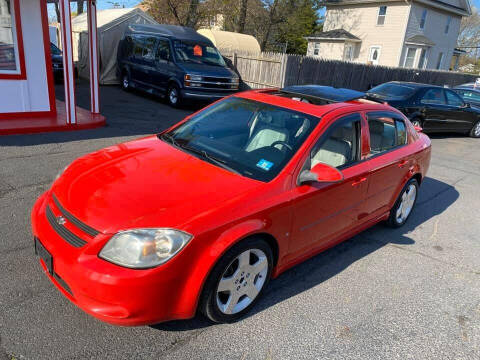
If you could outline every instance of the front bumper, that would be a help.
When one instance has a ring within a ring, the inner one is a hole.
[[[43,260],[39,260],[46,274],[55,285],[67,298],[86,312],[101,320],[112,324],[129,326],[151,324],[176,319],[185,319],[194,316],[195,310],[196,294],[192,294],[192,301],[186,302],[182,293],[184,284],[189,273],[177,271],[178,266],[172,261],[159,268],[144,270],[127,269],[110,263],[98,257],[98,253],[110,235],[100,234],[81,248],[74,247],[62,238],[52,227],[46,217],[46,208],[47,204],[55,215],[59,215],[59,210],[50,199],[48,191],[38,199],[33,208],[31,216],[33,234],[53,257],[53,275],[48,272]]]
[[[233,94],[239,91],[237,90],[225,90],[221,91],[209,90],[203,90],[192,88],[184,88],[180,90],[182,98],[196,99],[203,100],[215,99],[219,99]]]

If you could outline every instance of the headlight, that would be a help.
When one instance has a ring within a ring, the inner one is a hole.
[[[166,262],[174,256],[192,239],[192,235],[175,229],[161,229],[139,229],[119,232],[110,239],[100,252],[99,256],[106,260],[121,266],[132,268],[149,268],[158,266]]]
[[[239,81],[239,78],[238,77],[234,77],[232,78],[231,79],[232,84],[233,83],[237,83],[238,85]]]
[[[192,75],[189,74],[185,75],[185,80],[188,81],[203,81],[203,77],[199,75]]]

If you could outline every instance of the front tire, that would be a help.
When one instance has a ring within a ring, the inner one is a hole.
[[[423,128],[423,124],[421,120],[417,117],[411,120],[412,125],[415,126]]]
[[[202,294],[199,309],[207,318],[216,323],[225,323],[237,321],[253,307],[260,297],[269,281],[273,265],[273,255],[270,247],[262,238],[252,237],[235,245],[223,255],[214,267],[205,284]]]
[[[122,84],[121,82],[122,88],[123,90],[129,92],[131,89],[131,83],[130,76],[128,72],[125,72],[122,76]]]
[[[397,228],[403,226],[406,222],[410,215],[416,203],[417,198],[418,194],[419,185],[416,179],[410,179],[404,187],[391,210],[387,223],[390,227]]]
[[[473,127],[470,132],[470,137],[476,138],[480,138],[480,120],[478,121],[477,121]]]
[[[167,92],[167,100],[170,106],[175,107],[179,107],[181,102],[181,96],[180,91],[177,85],[173,84],[171,84],[168,89]]]

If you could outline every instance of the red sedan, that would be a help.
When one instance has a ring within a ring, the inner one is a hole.
[[[429,167],[431,148],[430,139],[417,129],[398,111],[386,105],[362,99],[364,94],[349,90],[315,86],[298,86],[277,90],[249,91],[218,101],[160,134],[106,148],[76,160],[60,174],[50,189],[39,198],[32,211],[32,223],[36,252],[48,277],[66,297],[85,311],[106,322],[123,325],[139,325],[193,317],[198,310],[214,322],[235,321],[253,307],[270,280],[289,268],[382,221],[394,227],[403,226],[415,205],[419,187]]]

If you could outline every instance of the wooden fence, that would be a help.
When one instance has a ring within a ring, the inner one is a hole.
[[[425,70],[378,66],[349,62],[322,59],[310,56],[292,55],[277,53],[241,54],[222,52],[242,78],[244,88],[254,88],[281,87],[291,85],[316,84],[349,88],[361,91],[365,91],[373,86],[390,81],[407,81],[452,87],[463,83],[475,81],[477,76],[449,71]]]

